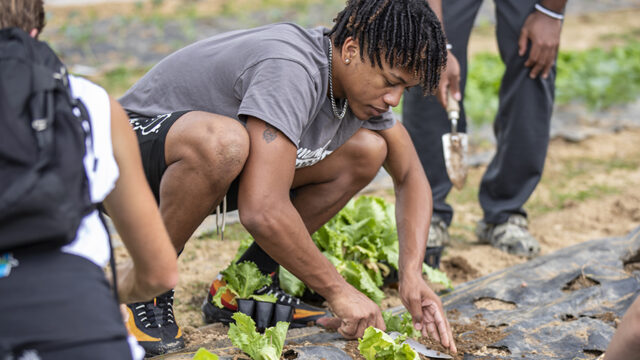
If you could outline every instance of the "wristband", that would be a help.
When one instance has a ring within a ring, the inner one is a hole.
[[[452,44],[448,43],[446,45],[446,50],[452,50],[453,47]]]
[[[546,8],[538,3],[535,4],[535,9],[540,12],[550,17],[559,20],[563,20],[565,15],[557,13]]]

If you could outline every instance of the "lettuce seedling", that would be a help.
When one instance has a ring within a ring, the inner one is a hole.
[[[279,322],[273,327],[267,328],[263,334],[259,334],[256,330],[255,323],[251,317],[237,311],[233,316],[235,323],[231,323],[229,326],[228,336],[233,344],[247,354],[254,360],[278,360],[281,356],[289,325],[287,322]]]
[[[370,326],[365,331],[363,338],[359,339],[358,349],[366,360],[420,360],[418,355],[407,343],[400,344],[404,339],[401,335],[395,340],[389,335],[381,330]]]
[[[245,261],[240,263],[234,263],[220,273],[227,284],[219,289],[212,300],[214,304],[220,308],[224,307],[221,301],[222,295],[228,290],[237,296],[231,301],[234,302],[236,298],[241,299],[252,299],[260,301],[272,302],[276,302],[276,297],[270,294],[256,295],[254,292],[272,283],[272,279],[268,276],[261,273],[256,264],[250,261]]]
[[[409,312],[405,312],[400,316],[394,316],[390,311],[383,311],[382,314],[385,324],[387,332],[392,332],[394,331],[404,335],[407,337],[415,339],[418,339],[423,335],[413,326],[412,317]]]

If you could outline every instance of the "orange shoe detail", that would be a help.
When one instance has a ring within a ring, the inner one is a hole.
[[[235,300],[235,295],[228,290],[227,289],[223,295],[222,294],[221,301],[224,307],[230,310],[235,311],[237,310],[237,304]],[[226,285],[225,280],[215,279],[212,284],[210,290],[211,295],[214,296],[218,289]]]
[[[326,315],[326,311],[313,311],[296,308],[294,312],[293,318],[296,319],[317,316],[322,315]]]
[[[139,330],[135,323],[134,315],[131,309],[127,306],[128,315],[128,319],[125,325],[129,333],[133,336],[140,342],[158,342],[162,339],[158,338],[152,337]]]

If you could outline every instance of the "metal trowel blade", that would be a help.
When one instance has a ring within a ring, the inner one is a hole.
[[[442,136],[443,149],[446,169],[448,175],[453,185],[458,189],[462,189],[466,181],[468,169],[467,152],[468,154],[468,139],[467,134],[458,132],[459,133],[447,133]]]
[[[416,352],[430,358],[445,359],[454,359],[449,355],[435,350],[431,350],[421,343],[417,341],[409,338],[402,342],[407,344]],[[394,339],[402,335],[398,332],[394,331],[389,333],[388,334]]]

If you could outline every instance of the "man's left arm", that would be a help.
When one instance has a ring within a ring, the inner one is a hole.
[[[379,132],[386,142],[388,151],[384,166],[393,179],[396,199],[396,215],[399,243],[399,289],[401,300],[412,316],[415,328],[422,331],[423,336],[430,336],[455,353],[456,349],[450,327],[445,315],[443,307],[439,298],[429,287],[422,278],[422,264],[424,256],[432,212],[432,198],[431,189],[410,137],[405,128],[399,121],[393,127]]]
[[[540,73],[543,79],[547,78],[552,67],[557,57],[563,20],[562,20],[565,7],[567,0],[541,0],[533,11],[527,18],[522,28],[518,42],[519,55],[524,57],[530,40],[531,46],[528,57],[524,65],[531,68],[530,74],[530,78],[535,79]]]

